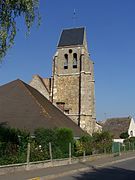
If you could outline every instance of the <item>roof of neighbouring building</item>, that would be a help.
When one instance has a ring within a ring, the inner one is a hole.
[[[121,138],[119,137],[121,133],[126,132],[128,131],[131,120],[131,117],[130,116],[128,117],[112,118],[110,118],[102,122],[101,122],[103,130],[104,131],[109,131],[114,137],[115,138]]]
[[[84,37],[84,29],[85,31],[84,27],[80,28],[66,29],[63,30],[61,35],[60,40],[58,44],[58,47],[68,46],[75,45],[83,45]]]
[[[18,80],[13,81],[2,86],[0,86],[0,123],[5,123],[10,126],[16,128],[24,129],[28,130],[32,133],[33,133],[35,129],[43,127],[46,128],[65,127],[70,128],[73,130],[74,136],[79,136],[85,134],[83,130],[79,127],[69,118],[57,108],[48,100],[40,93],[35,89],[22,81],[18,79]]]

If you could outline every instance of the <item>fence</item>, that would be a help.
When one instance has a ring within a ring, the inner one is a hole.
[[[1,146],[0,149],[0,155],[1,153],[0,160],[0,165],[12,164],[21,163],[27,163],[27,165],[31,162],[41,161],[48,160],[52,162],[53,162],[54,159],[59,159],[68,158],[70,164],[71,162],[71,158],[82,156],[83,156],[84,160],[87,155],[100,154],[111,154],[111,153],[115,154],[119,154],[124,151],[124,152],[129,151],[134,151],[135,149],[135,143],[126,143],[124,144],[112,142],[112,148],[101,148],[97,149],[89,147],[90,150],[86,149],[79,151],[76,149],[75,145],[71,143],[67,144],[65,144],[64,148],[59,146],[54,146],[51,142],[45,147],[40,146],[42,145],[38,145],[38,146],[33,143],[28,143],[26,147],[13,147],[11,146],[12,149],[10,149],[2,151]]]
[[[125,143],[113,142],[112,145],[112,153],[119,153],[120,154],[122,152],[131,151],[135,151],[135,143],[130,143],[132,142]]]

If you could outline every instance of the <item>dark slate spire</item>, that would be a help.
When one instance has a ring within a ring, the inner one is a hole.
[[[80,28],[66,29],[63,30],[61,35],[60,40],[58,44],[58,47],[68,46],[75,45],[83,45],[84,35],[84,29],[85,31],[84,27]]]

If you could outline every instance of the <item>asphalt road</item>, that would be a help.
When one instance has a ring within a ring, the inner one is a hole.
[[[74,174],[57,178],[54,179],[57,180],[118,180],[135,180],[135,159],[131,159],[133,160],[130,160],[114,164],[112,166],[108,166],[103,168],[99,168],[97,169],[93,168],[93,169],[88,171]]]
[[[124,180],[126,179],[131,180],[135,180],[135,152],[129,152],[131,153],[126,153],[116,157],[112,156],[107,156],[103,158],[100,158],[93,161],[87,161],[69,165],[56,167],[52,167],[27,171],[22,171],[18,172],[8,173],[4,175],[0,175],[0,180],[25,180],[32,179],[36,177],[42,177],[33,180],[49,180],[53,175],[53,179],[58,180],[83,180],[87,179],[91,180],[95,179],[100,180]],[[111,164],[109,165],[107,167],[107,164]],[[101,167],[102,165],[102,168],[98,168]]]

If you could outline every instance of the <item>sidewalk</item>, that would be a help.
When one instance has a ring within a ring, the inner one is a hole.
[[[115,156],[115,157],[112,156],[99,159],[91,161],[88,161],[80,163],[70,165],[66,166],[64,166],[61,168],[55,169],[56,171],[55,173],[53,170],[53,174],[50,174],[48,171],[48,175],[40,177],[39,180],[47,180],[56,178],[71,174],[73,174],[79,172],[93,170],[97,168],[99,168],[111,165],[115,163],[116,163],[128,160],[135,158],[135,152],[132,152],[128,153],[124,153],[119,156]],[[34,179],[29,179],[32,180]]]
[[[65,175],[72,174],[77,173],[75,172],[87,171],[91,169],[91,170],[97,168],[103,167],[115,163],[131,159],[135,158],[135,152],[130,152],[126,153],[125,153],[120,156],[112,157],[114,156],[106,157],[99,159],[91,161],[82,162],[75,164],[67,165],[63,166],[40,169],[27,171],[23,171],[10,174],[8,174],[0,176],[0,180],[29,180],[46,180],[53,179],[57,177],[57,178]]]

